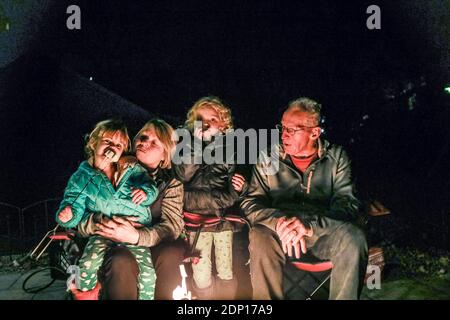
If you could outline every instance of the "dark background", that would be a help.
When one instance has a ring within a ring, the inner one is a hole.
[[[364,200],[377,199],[392,211],[392,234],[402,235],[402,242],[418,245],[433,245],[444,248],[449,246],[450,176],[448,168],[449,146],[450,95],[443,90],[449,85],[450,1],[246,1],[207,2],[203,1],[41,1],[13,0],[0,2],[0,131],[3,142],[0,152],[0,201],[22,207],[40,200],[60,197],[68,179],[82,159],[83,134],[88,133],[96,122],[110,116],[120,116],[127,120],[132,135],[151,117],[157,115],[176,125],[181,124],[189,107],[201,96],[213,94],[222,98],[232,107],[236,128],[273,128],[289,100],[302,96],[312,97],[323,104],[326,121],[324,126],[327,139],[345,146],[352,156],[360,195]],[[66,7],[75,3],[81,7],[81,30],[67,30]],[[366,7],[376,3],[381,9],[381,30],[368,30]],[[1,26],[9,22],[9,31]]]

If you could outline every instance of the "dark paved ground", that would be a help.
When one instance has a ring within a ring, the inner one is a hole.
[[[438,276],[426,276],[414,278],[402,278],[391,279],[387,278],[382,280],[380,289],[374,289],[370,290],[366,285],[362,293],[361,299],[366,300],[421,300],[425,299],[450,300],[450,275],[446,274]],[[22,288],[23,282],[29,275],[37,270],[37,267],[30,270],[17,270],[5,267],[9,259],[3,258],[3,268],[0,264],[0,300],[60,300],[67,299],[66,284],[65,280],[56,280],[49,287],[42,291],[37,293],[26,293]],[[246,237],[244,233],[238,233],[236,238],[234,247],[235,253],[234,265],[235,271],[238,281],[238,294],[237,299],[250,299],[252,291],[249,274],[247,242]],[[51,281],[50,272],[46,270],[35,275],[26,285],[27,288],[35,288],[43,286],[47,284]],[[288,297],[291,299],[305,299],[305,293],[297,287],[289,291]],[[327,299],[327,293],[326,289],[316,292],[315,299]],[[291,287],[292,281],[301,274],[290,275],[290,279],[285,280],[286,287]],[[307,277],[308,281],[303,281],[302,285],[306,288],[314,284],[311,278]],[[40,267],[46,267],[44,262]],[[319,278],[325,276],[318,274]]]

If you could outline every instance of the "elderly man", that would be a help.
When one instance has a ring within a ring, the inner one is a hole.
[[[308,98],[300,98],[291,102],[282,117],[281,124],[277,126],[281,133],[282,144],[278,151],[268,157],[269,161],[279,161],[277,171],[267,172],[267,162],[261,161],[254,167],[248,194],[240,205],[253,227],[249,235],[250,265],[254,299],[283,299],[283,269],[290,256],[298,258],[308,250],[312,255],[322,260],[330,260],[333,264],[330,286],[330,299],[357,299],[361,291],[367,264],[367,244],[364,232],[354,224],[361,204],[355,197],[349,158],[342,147],[331,144],[321,138],[320,117],[321,105]]]

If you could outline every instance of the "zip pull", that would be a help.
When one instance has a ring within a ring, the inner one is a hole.
[[[310,194],[310,190],[312,177],[314,170],[311,170],[308,176],[307,187],[307,192],[305,193]]]
[[[311,170],[308,175],[307,184],[306,188],[301,182],[301,187],[302,189],[306,189],[306,193],[309,194],[310,194],[311,184],[312,177],[314,170]]]

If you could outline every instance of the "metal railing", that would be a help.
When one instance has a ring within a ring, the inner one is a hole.
[[[55,214],[59,206],[61,198],[51,198],[38,201],[24,207],[20,207],[9,203],[0,202],[0,256],[26,252],[36,245],[45,233],[55,227]],[[432,217],[428,215],[421,220],[420,224],[422,228],[428,230],[429,239],[421,239],[430,245],[443,248],[447,248],[450,243],[450,219],[448,214],[448,210],[442,210],[441,215]],[[399,221],[389,221],[388,226],[383,225],[383,234],[392,234],[387,238],[407,238],[405,233],[418,234],[412,230],[399,230],[402,223]]]
[[[33,247],[40,238],[50,229],[54,228],[56,224],[54,216],[59,206],[61,198],[52,198],[41,200],[21,208],[12,204],[0,202],[0,255],[10,255],[14,253],[21,253],[26,251]]]

